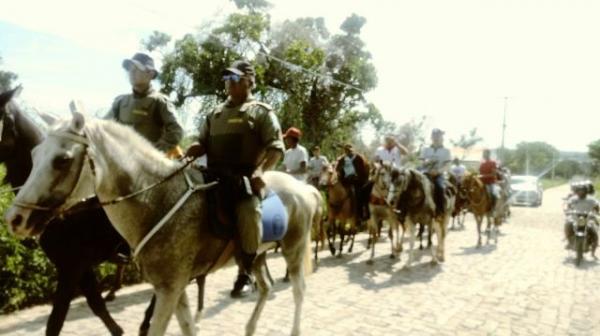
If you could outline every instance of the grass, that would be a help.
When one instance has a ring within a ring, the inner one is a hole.
[[[568,180],[564,178],[560,177],[554,179],[546,178],[542,178],[541,181],[544,190],[562,185],[568,183]]]

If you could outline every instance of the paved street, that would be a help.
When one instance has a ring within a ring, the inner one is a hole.
[[[321,251],[318,270],[307,279],[307,294],[304,305],[302,331],[306,335],[600,335],[600,266],[588,256],[580,268],[574,267],[573,254],[563,250],[561,199],[568,191],[566,186],[546,191],[543,206],[539,208],[514,208],[511,221],[502,227],[498,243],[476,248],[476,231],[472,217],[468,217],[465,230],[450,232],[447,239],[446,262],[440,265],[431,265],[429,252],[418,252],[418,261],[409,269],[403,268],[407,255],[403,252],[401,261],[389,259],[388,239],[378,242],[376,264],[367,266],[366,235],[358,235],[354,251],[340,259],[331,257],[328,251]],[[198,325],[201,335],[243,335],[245,322],[254,307],[253,297],[242,301],[229,299],[228,295],[236,270],[229,268],[207,278],[205,315]],[[286,335],[292,330],[293,304],[290,286],[278,280],[286,273],[280,255],[274,254],[268,259],[271,272],[277,280],[273,297],[267,303],[257,329],[257,335]],[[109,309],[128,335],[135,335],[151,293],[149,285],[138,285],[121,290],[115,302],[109,303]],[[0,317],[0,335],[42,335],[51,306],[45,305]],[[106,335],[107,331],[87,306],[82,298],[73,301],[62,335]],[[174,318],[169,327],[168,335],[179,335],[179,328]],[[196,285],[189,285],[188,291],[194,303],[196,295]]]

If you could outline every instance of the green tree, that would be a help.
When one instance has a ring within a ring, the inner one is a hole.
[[[224,85],[221,79],[221,71],[235,60],[241,58],[249,59],[255,64],[257,75],[257,87],[255,91],[258,98],[273,105],[284,129],[293,126],[301,128],[305,135],[302,142],[308,147],[318,143],[326,154],[331,155],[338,152],[336,147],[343,142],[356,140],[359,128],[363,123],[376,120],[378,112],[374,106],[367,103],[363,94],[376,86],[377,79],[371,57],[359,35],[366,21],[358,15],[352,15],[341,24],[342,34],[331,35],[326,28],[324,18],[302,18],[288,21],[272,27],[267,11],[268,3],[258,0],[240,0],[235,3],[243,11],[231,15],[219,26],[212,29],[207,28],[194,34],[189,34],[176,41],[172,50],[165,52],[161,74],[162,90],[174,96],[176,105],[180,106],[190,99],[198,100],[201,106],[200,114],[206,113],[225,98]],[[162,41],[167,39],[150,37],[145,42]],[[152,43],[145,43],[150,47],[157,47]]]
[[[551,145],[544,142],[522,142],[518,144],[516,149],[509,159],[504,161],[509,167],[513,173],[535,175],[541,176],[546,174],[552,168],[555,158],[559,157],[559,151]]]
[[[468,133],[464,134],[461,135],[459,139],[454,140],[450,140],[450,141],[454,146],[459,147],[467,151],[480,142],[484,139],[478,135],[477,132],[477,128],[472,128]]]

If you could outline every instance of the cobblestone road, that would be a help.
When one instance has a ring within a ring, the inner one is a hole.
[[[451,231],[447,239],[446,263],[434,267],[428,252],[418,252],[418,262],[409,269],[403,268],[407,254],[402,255],[402,261],[388,259],[389,247],[387,239],[378,243],[376,265],[367,266],[366,235],[360,235],[354,252],[339,259],[330,256],[328,251],[321,251],[318,271],[308,278],[302,328],[305,335],[600,335],[600,266],[588,256],[580,268],[573,266],[573,254],[563,250],[561,200],[568,190],[564,188],[550,189],[545,194],[544,205],[539,208],[514,208],[511,222],[503,227],[498,243],[475,248],[476,234],[473,220],[468,217],[465,231]],[[253,297],[242,301],[230,299],[227,295],[236,272],[232,267],[208,277],[204,318],[198,325],[201,335],[241,335],[254,304]],[[273,295],[267,304],[257,330],[257,335],[286,335],[291,330],[293,311],[292,294],[289,285],[278,281],[284,275],[284,264],[279,255],[274,254],[268,259],[272,274],[278,279]],[[138,285],[121,290],[115,302],[109,303],[109,309],[128,335],[135,335],[151,293],[149,285]],[[0,317],[0,335],[42,335],[51,306],[45,305]],[[73,301],[62,335],[106,335],[107,331],[90,310],[83,299]],[[179,335],[179,328],[173,318],[167,335]],[[194,303],[196,295],[196,287],[192,285],[187,289]]]

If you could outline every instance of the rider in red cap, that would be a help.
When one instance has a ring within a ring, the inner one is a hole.
[[[284,139],[287,149],[284,156],[283,163],[286,172],[290,174],[300,181],[306,182],[307,176],[307,164],[309,160],[307,149],[298,143],[303,133],[297,128],[291,127],[285,132]]]

